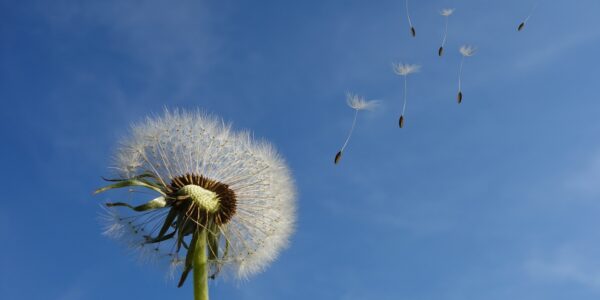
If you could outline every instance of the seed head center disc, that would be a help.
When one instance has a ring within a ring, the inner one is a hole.
[[[181,196],[188,196],[194,203],[203,208],[207,211],[211,213],[215,213],[219,208],[220,203],[218,195],[214,192],[203,188],[197,185],[184,185],[177,193]]]

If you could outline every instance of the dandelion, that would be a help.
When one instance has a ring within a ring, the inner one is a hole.
[[[216,118],[198,112],[166,111],[164,116],[148,118],[143,122],[133,126],[131,135],[123,141],[115,156],[116,179],[107,179],[111,184],[96,191],[98,193],[113,189],[125,188],[144,193],[139,195],[154,194],[154,199],[140,205],[124,202],[107,203],[108,213],[105,217],[106,234],[131,246],[143,255],[170,261],[173,271],[181,270],[178,286],[183,286],[189,273],[193,270],[194,300],[208,299],[208,278],[215,279],[219,273],[231,274],[236,278],[245,278],[264,269],[286,245],[292,232],[295,219],[295,193],[293,181],[286,165],[269,143],[253,141],[247,132],[235,133],[225,124]],[[130,213],[122,214],[121,209],[130,209]]]
[[[405,0],[406,12],[407,17],[410,29],[411,35],[414,37],[416,37],[416,31],[412,23],[409,10],[409,5],[408,0]]]
[[[404,91],[402,111],[399,120],[399,127],[403,129],[404,123],[404,117],[406,108],[407,100],[407,76],[410,74],[415,73],[419,71],[421,67],[420,65],[412,64],[402,64],[393,64],[393,69],[396,74],[404,77]]]
[[[459,69],[458,86],[458,93],[457,100],[459,104],[462,102],[463,94],[462,95],[461,81],[462,73],[465,57],[469,57],[474,55],[477,49],[472,46],[468,45],[462,45],[459,50],[462,56],[462,57]]]
[[[518,31],[522,31],[524,28],[526,24],[530,18],[533,14],[537,7],[539,3],[539,1],[537,1],[534,5],[529,13],[523,21],[518,25],[517,30]]]
[[[449,16],[453,14],[454,10],[455,9],[444,9],[439,13],[444,17],[445,21],[445,24],[443,37],[441,45],[438,50],[438,55],[441,57],[443,54],[444,47],[447,39],[448,26],[448,22]]]
[[[355,110],[354,118],[352,124],[351,128],[347,137],[343,145],[336,155],[334,159],[334,163],[338,164],[342,156],[343,152],[347,145],[352,135],[356,123],[358,112],[362,110],[370,110],[374,108],[374,107],[378,105],[378,100],[373,100],[365,101],[364,98],[352,93],[347,93],[346,95],[347,105]]]

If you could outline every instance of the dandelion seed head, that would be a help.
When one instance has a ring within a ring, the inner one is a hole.
[[[447,17],[451,15],[452,15],[455,10],[454,8],[444,8],[446,9],[442,9],[440,12],[441,15]]]
[[[395,73],[402,76],[406,76],[413,73],[419,72],[421,68],[421,66],[416,64],[393,63],[393,69]]]
[[[459,50],[462,55],[466,57],[468,57],[472,56],[476,53],[477,49],[474,47],[470,45],[462,45]]]
[[[243,279],[262,270],[272,262],[287,245],[295,225],[295,186],[287,165],[274,148],[267,142],[254,140],[248,132],[234,132],[229,125],[219,119],[200,112],[165,111],[164,115],[151,117],[133,126],[130,135],[123,139],[115,155],[114,166],[120,179],[142,178],[149,177],[167,194],[166,207],[122,217],[114,208],[109,208],[105,217],[105,234],[123,242],[144,256],[153,256],[170,261],[173,270],[180,269],[182,261],[179,257],[179,251],[185,252],[190,242],[191,231],[180,230],[185,236],[178,245],[175,238],[153,241],[170,210],[176,205],[187,205],[184,221],[206,230],[217,238],[216,243],[210,247],[209,267],[215,274],[220,271],[239,279]],[[165,236],[174,231],[175,223],[166,229]]]
[[[365,100],[364,97],[351,93],[347,92],[349,93],[346,93],[346,97],[347,105],[352,108],[356,110],[371,110],[375,108],[375,107],[379,105],[379,101],[377,100]]]

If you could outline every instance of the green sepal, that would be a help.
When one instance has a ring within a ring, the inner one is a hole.
[[[166,202],[163,196],[154,199],[144,204],[137,206],[133,206],[127,203],[119,202],[110,203],[106,203],[106,206],[110,207],[121,206],[127,207],[133,210],[140,212],[156,209],[163,208],[166,206]]]
[[[155,238],[153,238],[150,236],[146,236],[146,244],[158,243],[172,238],[175,234],[176,233],[174,230],[173,232],[165,235],[159,236]]]
[[[126,179],[128,180],[123,180],[118,182],[99,189],[94,192],[94,194],[96,194],[112,189],[127,187],[132,186],[139,186],[148,188],[153,190],[159,193],[164,196],[166,196],[166,193],[157,185],[148,181],[141,179]]]
[[[174,221],[177,215],[177,211],[173,208],[171,208],[165,219],[165,221],[159,232],[158,236],[156,237],[158,238],[162,237],[173,224]]]
[[[192,269],[193,265],[194,253],[194,248],[196,247],[190,247],[187,252],[184,268],[184,269],[181,275],[180,280],[177,287],[181,287],[184,283],[189,273]],[[191,245],[195,245],[198,237],[198,233],[194,233],[192,237],[191,244]]]

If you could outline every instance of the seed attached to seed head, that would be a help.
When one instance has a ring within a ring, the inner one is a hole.
[[[441,56],[443,55],[443,51],[444,49],[442,45],[438,50],[438,56],[442,57]]]
[[[403,128],[404,126],[404,117],[402,114],[399,119],[399,128]]]
[[[459,91],[457,97],[458,104],[461,104],[463,96],[461,91]]]
[[[414,27],[412,27],[410,28],[412,37],[416,37],[416,31]]]

